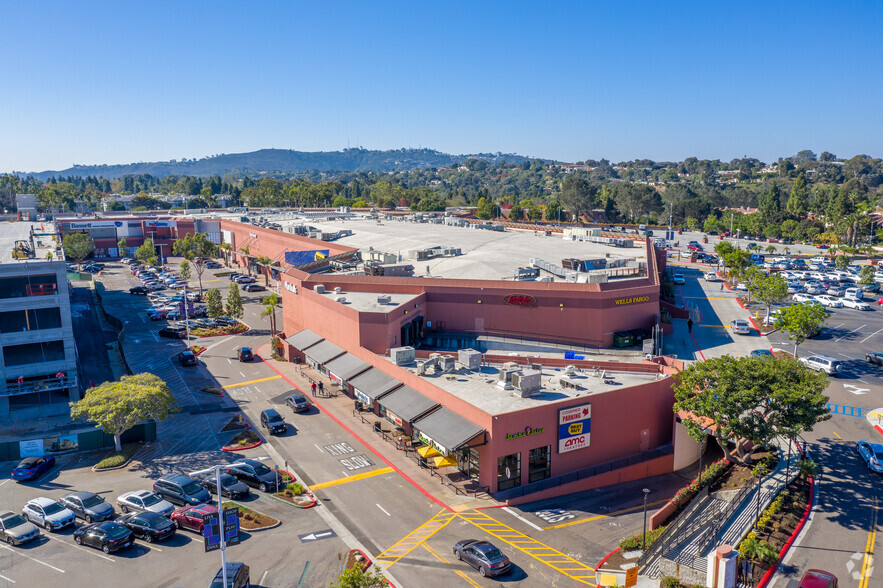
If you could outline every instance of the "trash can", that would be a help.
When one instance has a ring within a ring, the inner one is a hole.
[[[630,332],[626,331],[614,332],[613,342],[615,347],[625,348],[626,347],[631,347],[634,343],[634,336]]]
[[[373,427],[374,432],[378,433],[382,432],[382,422],[378,420],[374,422]]]
[[[363,407],[362,403],[359,399],[355,399],[354,402],[354,409],[357,411],[362,411]]]
[[[640,344],[644,341],[645,335],[643,329],[633,329],[625,332],[633,337],[633,344]]]

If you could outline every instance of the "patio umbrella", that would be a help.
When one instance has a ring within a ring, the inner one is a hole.
[[[417,449],[417,453],[422,457],[427,458],[438,456],[441,454],[437,450],[430,446],[422,446]]]
[[[439,455],[433,459],[436,468],[443,468],[447,467],[456,466],[457,462],[454,457],[446,456]]]

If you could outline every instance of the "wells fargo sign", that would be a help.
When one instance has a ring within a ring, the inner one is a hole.
[[[618,299],[614,300],[615,305],[625,305],[644,302],[648,302],[650,300],[649,296],[642,296],[640,297],[634,297],[630,298]]]
[[[506,304],[522,306],[532,306],[536,305],[536,300],[534,296],[523,294],[508,294],[503,297],[503,300]]]

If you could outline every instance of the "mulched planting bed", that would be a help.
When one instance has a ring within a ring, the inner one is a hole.
[[[811,482],[807,479],[799,476],[788,486],[786,495],[777,511],[775,507],[779,497],[762,513],[761,522],[766,521],[761,528],[753,529],[757,539],[771,544],[777,553],[781,551],[801,520],[808,504]],[[753,562],[752,571],[755,583],[761,579],[769,568],[771,564]]]
[[[226,448],[237,448],[250,446],[261,441],[260,437],[254,432],[250,430],[246,430],[236,434],[228,443],[223,446]]]
[[[228,334],[235,334],[247,331],[249,327],[243,323],[238,323],[234,325],[212,328],[198,328],[191,330],[191,334],[198,337],[223,335]]]
[[[371,562],[360,550],[355,549],[347,552],[344,564],[344,569],[347,570],[359,567],[363,570],[369,566]]]
[[[250,509],[232,501],[223,502],[223,508],[237,508],[240,521],[240,528],[247,530],[255,530],[273,526],[279,523],[277,519]]]
[[[221,430],[222,432],[245,429],[249,427],[248,423],[244,420],[241,414],[237,414],[231,418],[228,422]]]
[[[738,464],[734,464],[727,472],[710,487],[710,492],[733,490],[741,488],[747,484],[753,483],[754,479],[751,472],[751,468]]]
[[[99,471],[103,469],[116,468],[121,466],[128,462],[132,457],[141,447],[141,443],[126,443],[122,445],[122,452],[113,451],[106,455],[99,463],[94,466],[95,471]]]

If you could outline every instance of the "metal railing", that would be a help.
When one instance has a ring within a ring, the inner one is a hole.
[[[647,548],[638,559],[638,563],[642,568],[649,562],[658,557],[671,546],[675,545],[674,538],[679,535],[681,528],[687,525],[693,516],[705,502],[709,501],[709,487],[707,486],[692,499],[690,504],[662,533],[654,542],[648,550]]]
[[[754,488],[755,484],[747,484],[741,488],[739,492],[734,499],[727,504],[720,512],[715,524],[717,530],[722,529],[730,517],[741,504],[747,496]],[[714,536],[707,538],[700,546],[699,554],[703,554],[713,546],[709,544],[714,542]]]

